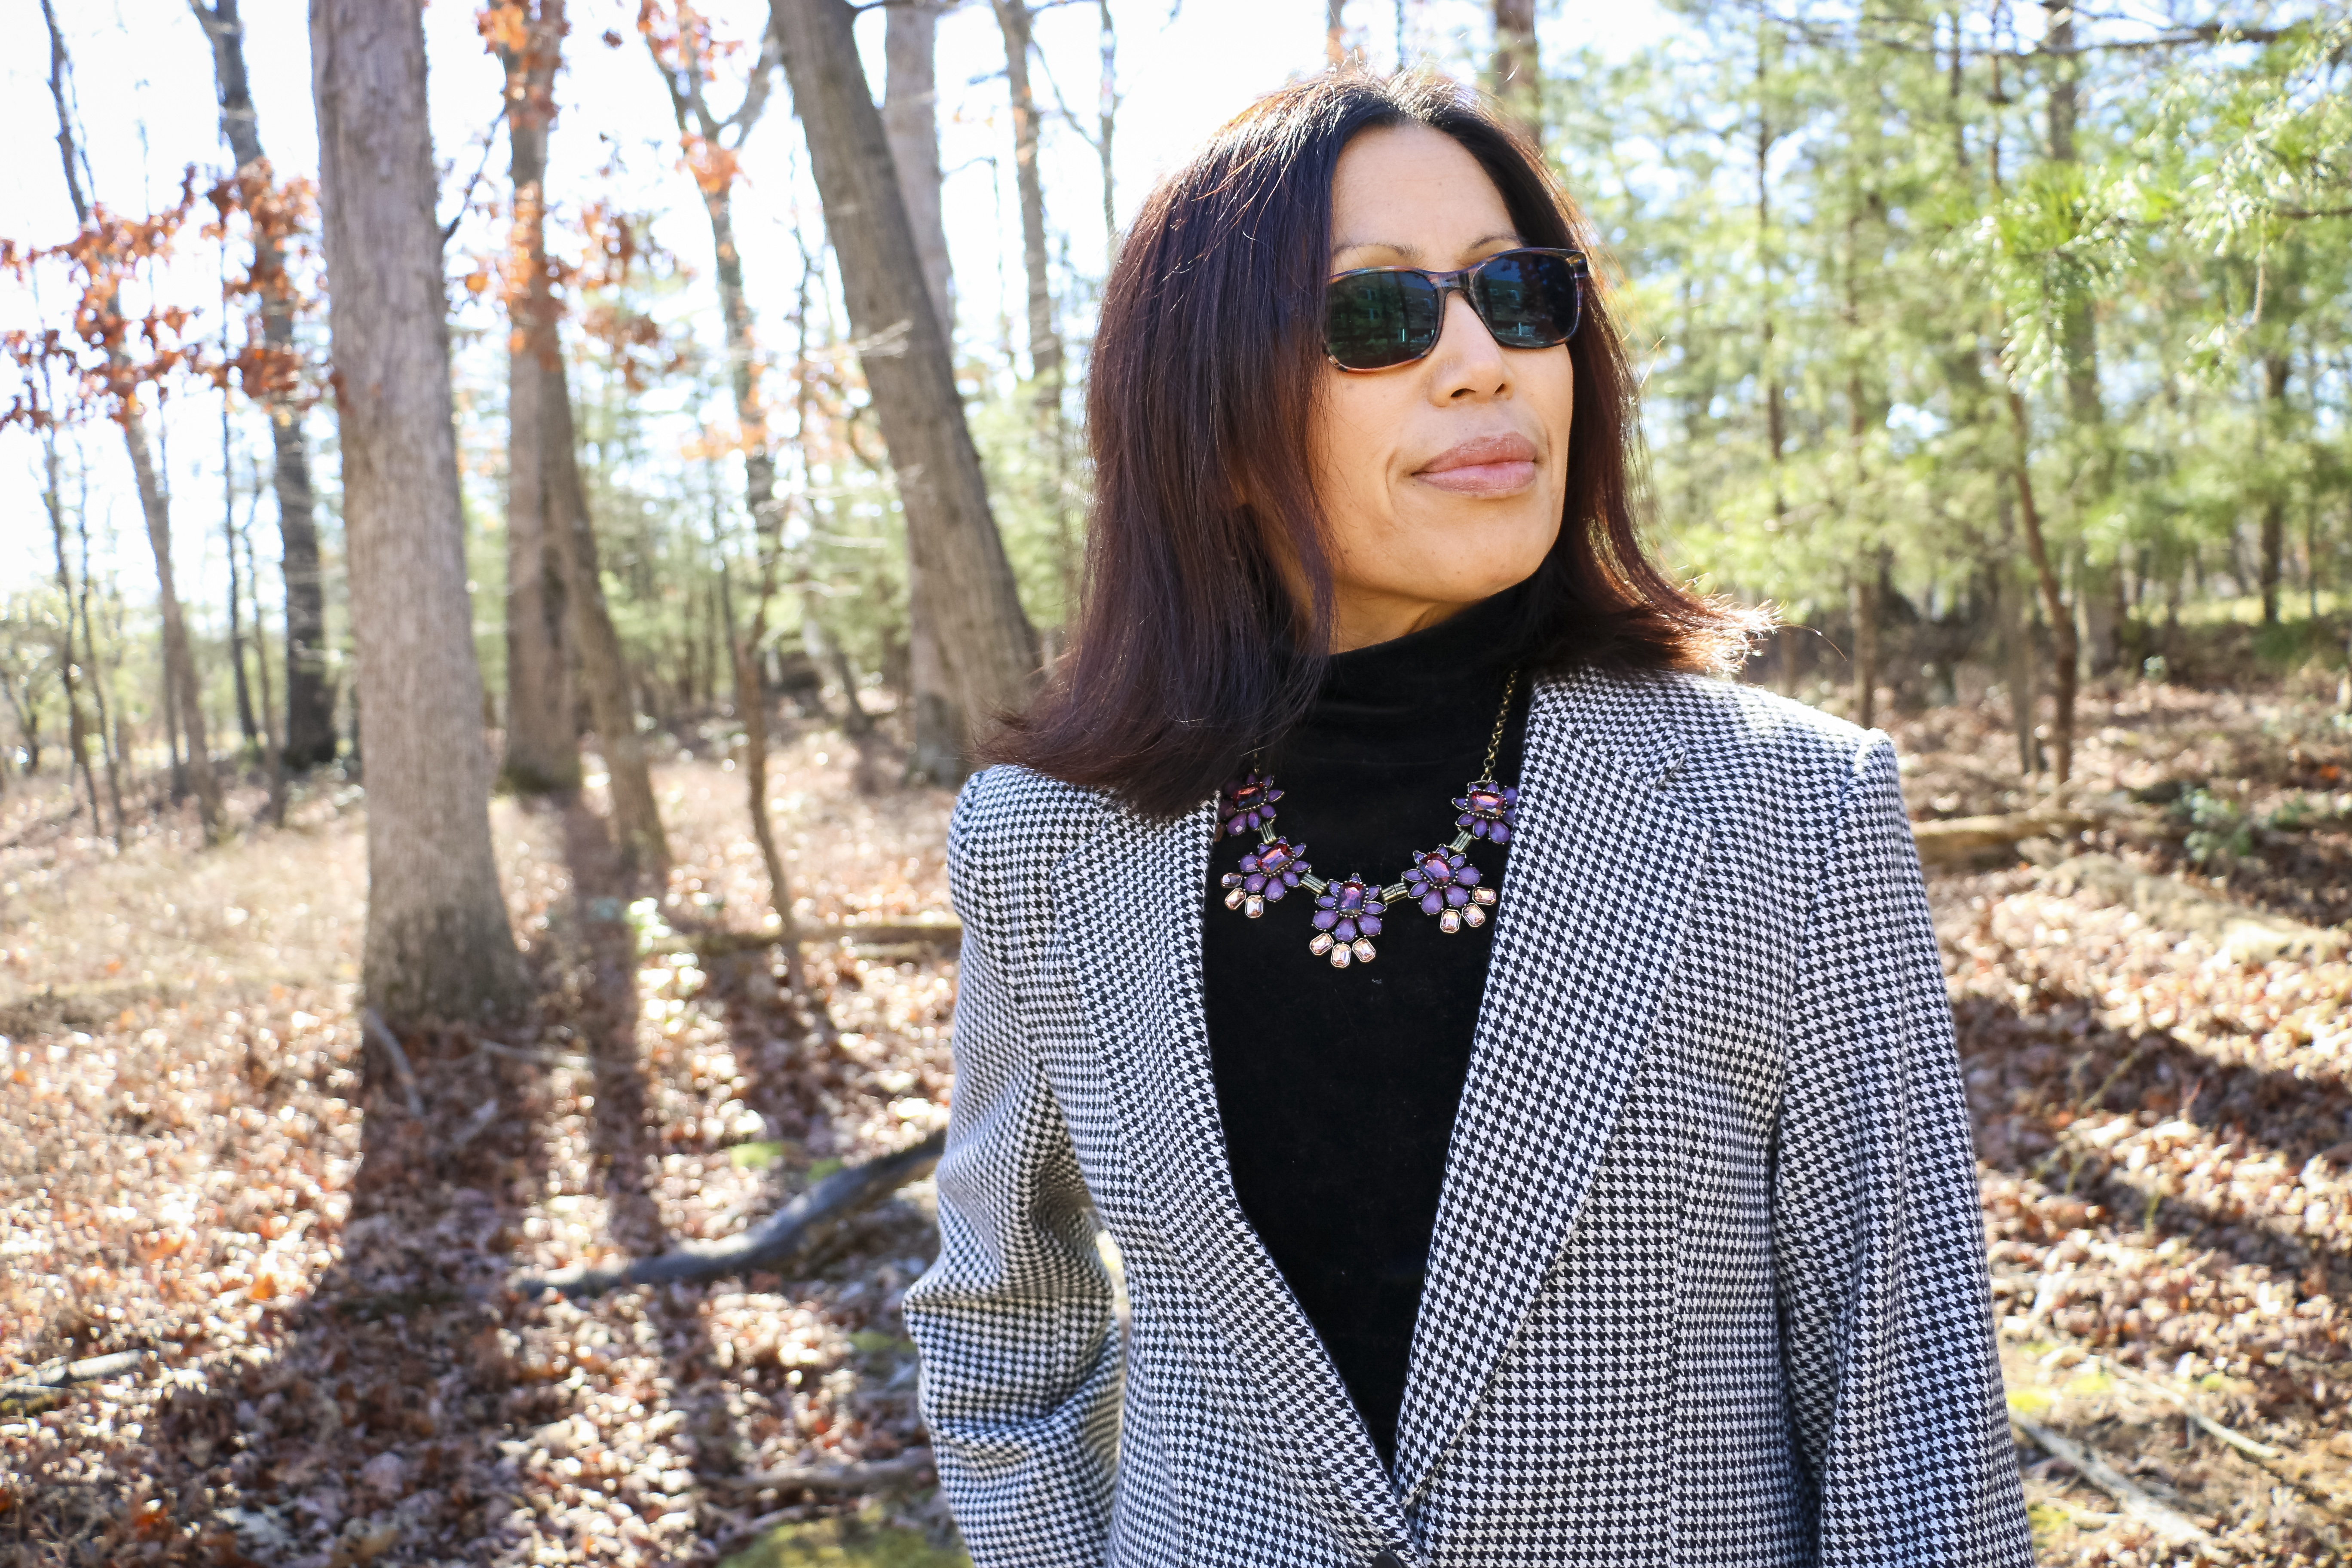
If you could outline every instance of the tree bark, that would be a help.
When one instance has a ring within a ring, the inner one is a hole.
[[[334,692],[327,672],[324,605],[313,488],[299,405],[289,393],[266,399],[272,437],[285,593],[287,707],[282,763],[299,773],[333,761],[338,747],[333,723]],[[189,1],[212,42],[223,131],[241,172],[267,166],[243,56],[239,0],[216,0],[209,9],[198,0]],[[264,342],[273,355],[293,356],[295,310],[282,250],[273,237],[256,224],[253,278],[259,286]]]
[[[1494,0],[1493,91],[1497,100],[1522,131],[1539,144],[1542,133],[1541,92],[1536,35],[1536,7],[1533,0]]]
[[[2053,637],[2053,677],[2052,769],[2055,782],[2062,786],[2070,780],[2078,679],[2079,647],[2074,621],[2048,550],[2030,469],[2030,423],[2023,396],[2012,387],[2006,393],[2017,440],[2013,471],[2021,530]]]
[[[2259,583],[2264,625],[2278,625],[2284,559],[2286,499],[2273,481],[2263,509],[2260,534]],[[2283,434],[2292,362],[2284,353],[2271,353],[2263,358],[2267,405],[2263,416],[2273,434]]]
[[[926,5],[890,7],[886,23],[886,82],[883,119],[925,282],[944,331],[953,321],[950,261],[942,216],[942,183],[936,120],[936,10]],[[908,679],[911,730],[908,780],[955,787],[968,773],[963,723],[941,652],[923,573],[910,558],[908,589],[909,624]]]
[[[625,873],[659,890],[670,864],[666,837],[650,778],[648,754],[636,723],[637,708],[625,656],[604,594],[597,541],[577,462],[577,441],[564,364],[559,357],[545,380],[543,448],[549,493],[547,531],[562,574],[567,611],[566,631],[605,763],[614,826]]]
[[[1064,352],[1055,320],[1041,173],[1038,165],[1040,118],[1028,70],[1033,44],[1031,14],[1025,0],[992,0],[1004,43],[1013,136],[1016,184],[1020,203],[1032,374],[1040,408],[1058,405],[1061,390]]]
[[[228,833],[221,786],[210,755],[207,728],[191,648],[174,579],[168,496],[156,471],[141,414],[135,405],[127,406],[120,421],[123,429],[158,579],[164,670],[185,744],[187,779],[197,799],[199,816],[208,841],[220,842]]]
[[[854,14],[845,0],[772,0],[772,13],[844,281],[845,294],[865,374],[896,475],[912,560],[929,580],[954,585],[955,591],[929,596],[931,617],[963,713],[974,728],[1026,705],[1036,667],[1036,646],[989,506],[983,476],[956,386],[948,340],[929,301],[878,112],[868,92],[851,28]]]
[[[105,831],[95,774],[90,765],[85,725],[78,691],[78,666],[75,606],[78,600],[66,547],[66,531],[55,427],[43,428],[43,500],[51,526],[56,575],[62,607],[58,672],[67,712],[69,790],[73,773],[80,773],[90,810],[93,834]],[[94,644],[87,638],[86,626],[82,646],[92,649],[90,664],[95,665]],[[118,815],[116,837],[119,845],[121,832]]]
[[[370,899],[362,980],[368,1001],[390,1021],[510,1014],[526,995],[501,891],[487,816],[492,766],[484,740],[464,556],[435,174],[427,121],[423,16],[413,0],[310,0],[310,30],[320,157],[322,239],[331,281],[330,328],[341,443],[359,707],[365,716]]]
[[[543,185],[553,77],[559,57],[561,8],[552,23],[544,13],[530,25],[530,45],[522,55],[500,54],[506,68],[512,203],[504,278],[510,321],[507,523],[507,696],[503,777],[509,787],[529,795],[577,790],[583,777],[564,636],[567,594],[553,535],[550,465],[563,458],[549,447],[551,400],[561,396],[556,310],[545,253]]]
[[[233,692],[242,741],[248,752],[257,752],[261,749],[253,710],[247,668],[242,613],[243,584],[235,513],[236,489],[233,466],[232,416],[225,388],[222,407],[224,501],[223,535],[228,570],[228,649],[232,661]]]

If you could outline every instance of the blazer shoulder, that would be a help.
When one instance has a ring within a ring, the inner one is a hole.
[[[1893,745],[1886,736],[1772,692],[1727,679],[1678,672],[1591,677],[1613,728],[1643,737],[1643,748],[1668,763],[1701,795],[1720,805],[1818,800],[1829,805],[1844,796],[1855,779]]]
[[[968,778],[953,808],[947,839],[950,889],[959,905],[980,904],[994,914],[1054,869],[1108,807],[1103,795],[1021,766],[999,763]]]
[[[1108,805],[1101,795],[1021,766],[1001,763],[972,774],[961,791],[950,818],[949,842],[950,859],[993,859],[1010,851],[1028,859],[1045,855],[1048,865],[1058,862]]]

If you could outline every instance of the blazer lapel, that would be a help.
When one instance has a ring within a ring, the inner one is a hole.
[[[1114,807],[1055,876],[1055,938],[1085,1012],[1088,1044],[1112,1083],[1123,1137],[1120,1156],[1171,1251],[1186,1264],[1192,1290],[1210,1313],[1240,1375],[1230,1402],[1345,1539],[1369,1554],[1405,1536],[1402,1509],[1372,1445],[1319,1340],[1239,1205],[1231,1179],[1211,1068],[1202,997],[1202,906],[1215,819],[1211,801],[1171,825],[1154,824]]]
[[[1422,1489],[1474,1405],[1574,1225],[1648,1037],[1656,999],[1678,952],[1691,883],[1708,838],[1703,819],[1667,791],[1665,779],[1678,754],[1658,712],[1623,713],[1626,682],[1589,673],[1539,687],[1530,710],[1521,783],[1520,819],[1501,890],[1493,955],[1465,1088],[1454,1124],[1400,1423],[1397,1483],[1408,1500]]]

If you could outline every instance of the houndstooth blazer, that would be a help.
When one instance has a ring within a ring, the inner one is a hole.
[[[981,1568],[1340,1568],[2029,1564],[2030,1542],[1992,1339],[1975,1173],[1943,978],[1888,741],[1751,689],[1695,678],[1585,674],[1540,684],[1529,714],[1518,830],[1502,888],[1490,973],[1448,1159],[1391,1472],[1385,1469],[1320,1342],[1237,1205],[1225,1160],[1203,1021],[1201,914],[1214,821],[1210,802],[1171,825],[1028,771],[997,767],[967,784],[950,834],[952,899],[964,921],[950,1134],[938,1176],[942,1252],[905,1299],[941,1483]],[[1117,1244],[1132,1304],[1124,1343],[1096,1241],[1097,1215]]]

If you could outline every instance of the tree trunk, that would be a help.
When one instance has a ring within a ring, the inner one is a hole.
[[[2074,626],[2047,547],[2030,470],[2030,424],[2023,396],[2012,387],[2007,395],[2016,437],[2016,454],[2012,470],[2023,536],[2053,637],[2053,677],[2052,769],[2056,784],[2063,786],[2070,780],[2078,679],[2079,647]]]
[[[1853,721],[1866,730],[1875,726],[1875,693],[1881,668],[1880,635],[1885,563],[1880,551],[1874,547],[1864,549],[1853,570],[1850,584],[1850,602],[1853,628]]]
[[[333,725],[334,693],[327,674],[324,605],[312,483],[299,406],[290,395],[276,395],[266,401],[272,436],[286,606],[287,725],[281,755],[284,765],[299,773],[333,761],[338,745]],[[224,132],[241,172],[267,165],[243,58],[239,0],[216,0],[208,11],[200,0],[189,0],[212,43]],[[281,247],[262,225],[256,223],[253,278],[259,287],[264,342],[274,356],[293,356],[295,311]]]
[[[1033,46],[1031,15],[1025,0],[992,0],[1004,42],[1013,136],[1016,181],[1020,203],[1032,374],[1040,408],[1059,405],[1063,368],[1063,347],[1055,321],[1041,174],[1038,164],[1040,119],[1028,71]]]
[[[173,564],[169,498],[156,473],[142,416],[131,405],[119,422],[123,429],[158,580],[164,675],[185,747],[185,775],[197,798],[199,816],[208,841],[219,842],[228,835],[222,792],[213,763],[193,656],[176,589]]]
[[[926,5],[889,8],[885,30],[887,69],[883,118],[928,290],[943,328],[952,322],[950,267],[941,213],[941,172],[937,132],[935,47],[938,13]],[[962,721],[940,647],[923,573],[910,559],[908,589],[909,625],[908,684],[911,712],[911,749],[907,769],[908,780],[957,787],[968,773]]]
[[[231,413],[225,388],[222,411],[224,479],[224,541],[228,570],[228,645],[232,664],[234,698],[243,742],[249,753],[261,750],[247,678],[242,611],[243,587],[235,511],[236,490],[232,463]]]
[[[548,132],[554,112],[551,89],[560,57],[561,6],[546,7],[528,24],[529,45],[520,54],[500,51],[506,69],[512,188],[509,239],[503,271],[510,322],[507,523],[507,702],[502,775],[509,787],[524,794],[567,793],[580,787],[582,773],[565,637],[567,595],[553,534],[551,464],[563,458],[549,447],[551,399],[561,397],[556,311],[544,245],[544,177]]]
[[[179,708],[189,741],[188,771],[198,796],[200,817],[207,841],[219,842],[226,834],[221,789],[212,767],[191,653],[173,573],[168,495],[157,475],[135,394],[125,395],[117,422],[124,435],[157,574],[163,674],[169,706]],[[58,125],[58,142],[66,184],[79,224],[87,228],[91,219],[91,195],[84,189],[64,76],[65,49],[51,5],[44,0],[43,12],[52,48],[50,89]],[[117,367],[128,363],[128,354],[116,339],[108,354]]]
[[[82,643],[90,658],[87,668],[106,772],[109,802],[114,820],[114,838],[118,849],[123,844],[127,831],[120,776],[123,747],[119,718],[110,719],[110,706],[104,668],[100,661],[89,602],[90,566],[86,473],[80,500],[76,510],[76,529],[79,550],[79,600]]]
[[[840,268],[853,330],[861,341],[861,362],[896,475],[913,561],[928,580],[954,584],[956,591],[930,596],[931,618],[966,721],[976,727],[1026,705],[1036,664],[1036,648],[989,504],[982,473],[956,386],[947,338],[929,301],[877,110],[869,95],[851,30],[854,13],[844,0],[772,0],[773,17]]]
[[[1344,16],[1344,0],[1327,0],[1327,25],[1326,46],[1328,65],[1336,68],[1345,63],[1346,56]]]
[[[541,441],[548,488],[547,529],[562,576],[567,606],[566,633],[605,762],[614,831],[625,873],[658,890],[666,879],[670,862],[625,658],[604,594],[597,542],[577,463],[577,443],[564,364],[559,357],[546,379]]]
[[[66,531],[55,426],[43,427],[43,500],[51,527],[56,574],[62,608],[58,670],[67,713],[69,791],[73,773],[79,773],[89,799],[93,834],[104,833],[104,820],[95,775],[89,761],[87,736],[77,689],[78,667],[75,606],[77,597],[66,547]],[[95,667],[94,643],[84,635],[80,645],[91,650],[90,666]],[[119,844],[121,830],[118,812],[117,837]]]
[[[1522,132],[1539,144],[1542,133],[1541,90],[1536,36],[1536,7],[1533,0],[1494,0],[1493,93]]]
[[[2273,480],[2264,504],[2260,533],[2259,583],[2264,626],[2279,623],[2285,543],[2286,497]],[[2292,363],[2284,354],[2266,354],[2263,363],[2268,406],[2262,416],[2273,434],[2282,434]]]
[[[370,898],[362,982],[369,1002],[389,1020],[507,1015],[526,997],[494,858],[487,808],[492,770],[479,720],[481,682],[473,644],[462,536],[436,178],[428,131],[423,16],[413,0],[310,0],[310,32],[320,147],[322,239],[331,282],[330,328],[341,443],[359,707],[365,716]]]

